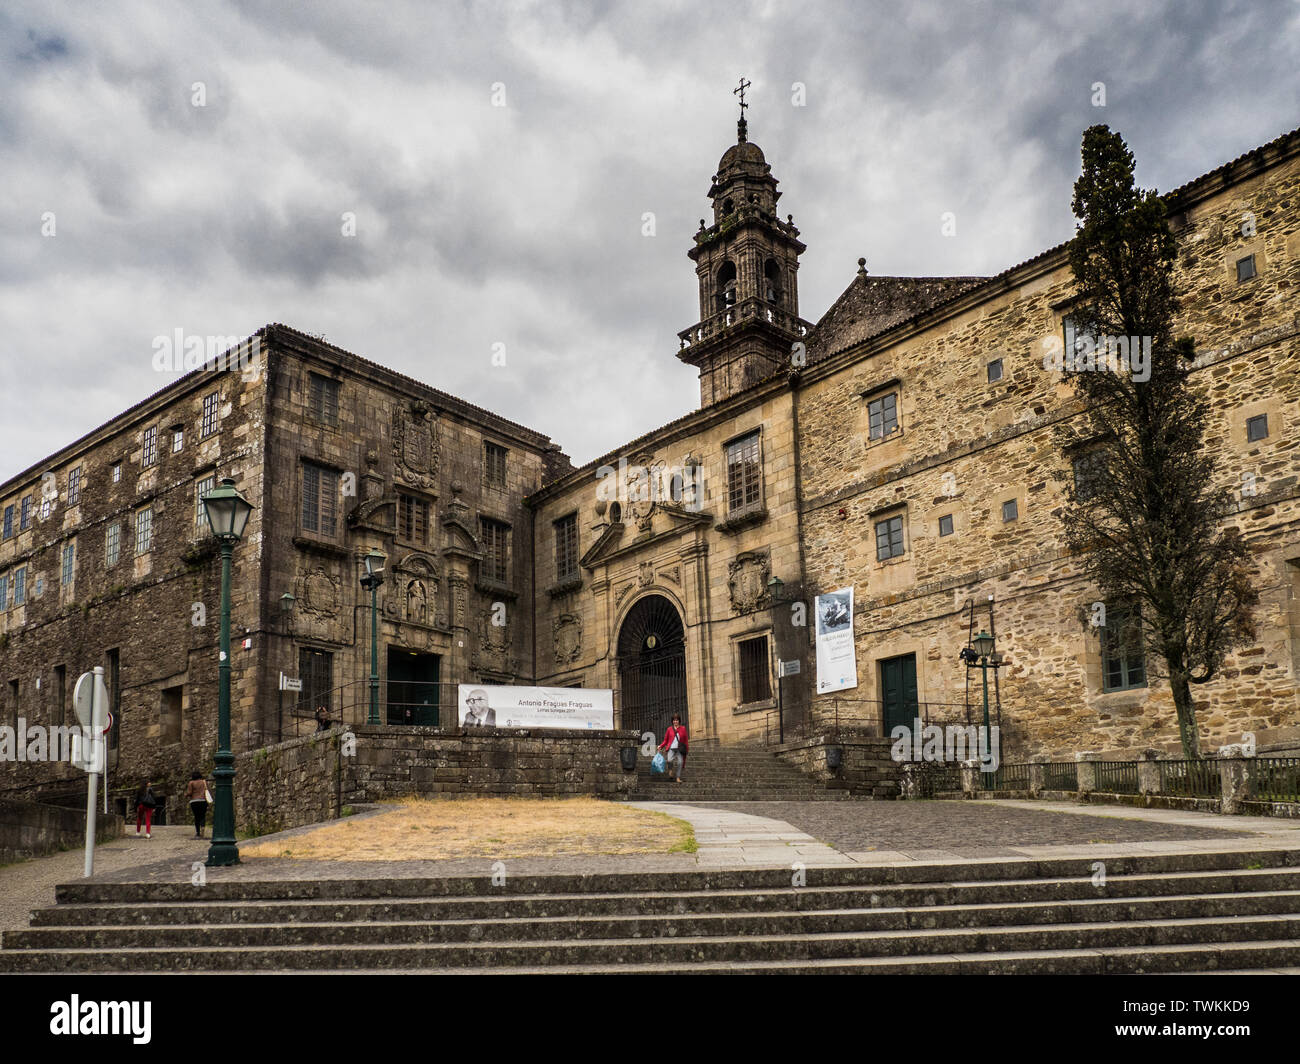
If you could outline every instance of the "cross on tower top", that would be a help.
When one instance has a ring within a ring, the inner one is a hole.
[[[738,143],[744,143],[747,139],[747,124],[744,114],[745,109],[749,106],[745,101],[745,90],[753,84],[742,76],[737,87],[732,93],[739,96],[740,116],[738,123]]]

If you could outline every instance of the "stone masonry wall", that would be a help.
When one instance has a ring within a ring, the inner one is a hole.
[[[781,759],[834,789],[847,789],[853,794],[881,798],[896,798],[900,792],[901,765],[891,759],[889,739],[873,737],[844,737],[837,739],[825,736],[778,745],[773,749]],[[842,763],[838,772],[830,770],[827,761],[827,752],[830,746],[839,746],[842,751]]]
[[[85,809],[67,808],[17,800],[0,798],[0,865],[84,845],[86,824]],[[98,813],[95,838],[100,842],[121,837],[123,833],[123,819],[120,815]]]
[[[337,818],[342,811],[342,794],[348,759],[341,757],[343,731],[337,728],[324,734],[307,736],[236,755],[235,806],[237,830],[263,834]]]

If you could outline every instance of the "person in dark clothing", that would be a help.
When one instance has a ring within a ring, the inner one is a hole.
[[[201,773],[194,771],[187,786],[186,797],[189,803],[194,821],[196,833],[196,838],[202,838],[209,801],[207,784]]]
[[[146,838],[151,838],[151,830],[154,811],[158,803],[152,791],[150,782],[146,781],[137,793],[136,798],[137,824],[136,833],[140,834],[141,821],[144,821]]]
[[[327,731],[332,727],[326,708],[323,705],[318,707],[315,713],[315,717],[317,724],[316,733]]]

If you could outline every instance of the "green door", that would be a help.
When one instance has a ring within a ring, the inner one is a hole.
[[[910,654],[880,661],[881,683],[883,698],[883,717],[884,735],[888,737],[894,727],[901,725],[911,729],[918,714],[917,682],[915,656]]]

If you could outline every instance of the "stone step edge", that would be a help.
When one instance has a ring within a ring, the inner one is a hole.
[[[389,889],[375,891],[372,897],[398,897],[391,888],[400,884],[409,894],[417,890],[430,897],[453,896],[510,897],[540,893],[611,893],[665,889],[778,889],[789,886],[789,867],[783,864],[770,867],[642,872],[519,874],[507,879],[508,890],[491,886],[488,871],[473,876],[272,880],[214,880],[200,887],[186,883],[67,883],[56,886],[57,903],[203,899],[220,900],[260,900],[358,897],[357,888],[380,884]],[[1104,862],[1108,876],[1219,870],[1260,871],[1300,866],[1300,843],[1294,848],[1262,847],[1256,850],[1199,851],[1152,854],[1027,858],[995,858],[937,862],[905,861],[874,864],[809,865],[805,871],[807,886],[923,885],[927,883],[1082,877],[1091,878],[1097,860]],[[1253,862],[1262,865],[1258,870],[1245,867]]]

